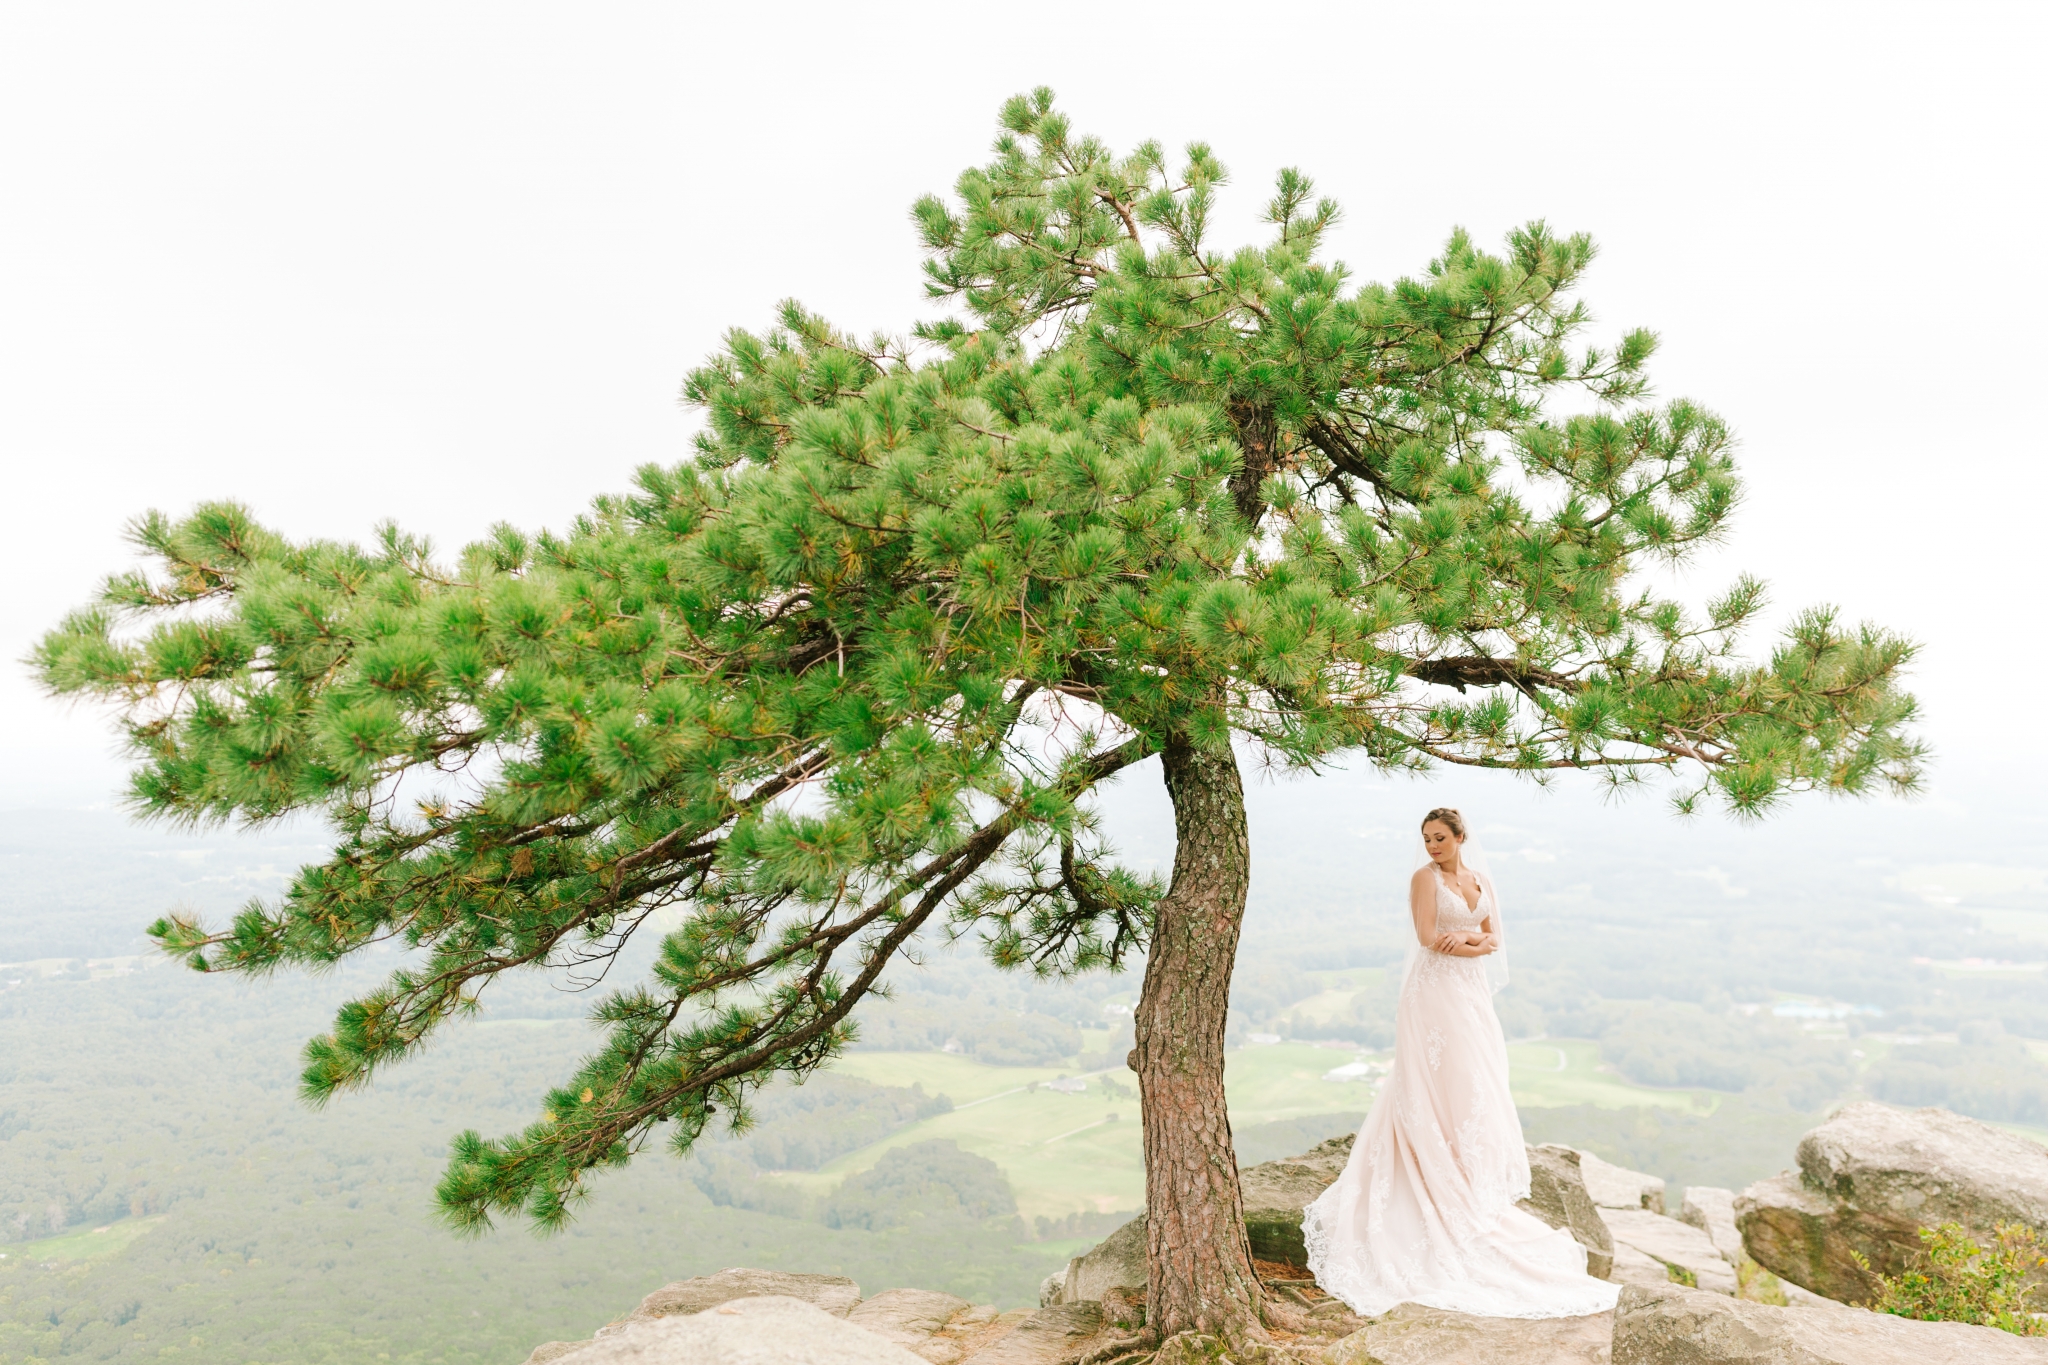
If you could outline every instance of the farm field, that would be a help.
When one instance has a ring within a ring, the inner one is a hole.
[[[1046,1087],[1064,1074],[1059,1068],[993,1067],[965,1057],[932,1052],[855,1052],[835,1062],[835,1070],[880,1084],[921,1086],[955,1101],[951,1112],[917,1123],[810,1172],[780,1172],[772,1178],[822,1195],[849,1175],[869,1168],[891,1147],[946,1138],[996,1163],[1010,1180],[1024,1218],[1138,1208],[1143,1200],[1142,1136],[1134,1080],[1122,1067],[1076,1076],[1086,1088],[1071,1094]],[[1298,1042],[1235,1049],[1227,1058],[1226,1087],[1235,1128],[1329,1115],[1338,1129],[1349,1122],[1337,1116],[1365,1110],[1375,1090],[1370,1082],[1324,1080],[1325,1073],[1356,1060],[1386,1060],[1388,1054]],[[1511,1044],[1511,1081],[1517,1105],[1539,1108],[1586,1104],[1611,1110],[1645,1105],[1700,1113],[1711,1112],[1719,1098],[1707,1091],[1670,1091],[1636,1086],[1600,1069],[1596,1043],[1572,1039]]]
[[[1553,1108],[1584,1104],[1604,1109],[1621,1109],[1645,1106],[1710,1114],[1721,1101],[1717,1093],[1703,1089],[1668,1089],[1640,1086],[1602,1067],[1598,1043],[1589,1040],[1545,1039],[1509,1044],[1511,1094],[1518,1108]]]

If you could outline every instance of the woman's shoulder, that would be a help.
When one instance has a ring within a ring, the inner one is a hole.
[[[1438,881],[1433,865],[1425,864],[1415,870],[1411,878],[1411,887],[1417,888],[1432,884]]]

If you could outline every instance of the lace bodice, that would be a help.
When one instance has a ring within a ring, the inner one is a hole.
[[[1468,907],[1460,894],[1450,887],[1442,875],[1433,873],[1437,888],[1437,928],[1439,932],[1478,932],[1483,921],[1491,912],[1491,896],[1485,882],[1481,881],[1481,893],[1476,907]]]

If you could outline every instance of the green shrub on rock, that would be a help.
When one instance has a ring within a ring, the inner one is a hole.
[[[1910,1267],[1898,1277],[1876,1275],[1881,1291],[1869,1306],[1874,1310],[1922,1320],[1959,1322],[1998,1328],[2021,1336],[2048,1336],[2048,1319],[2029,1312],[2026,1301],[2031,1291],[2025,1282],[2031,1271],[2048,1265],[2034,1230],[2018,1224],[1999,1224],[1995,1230],[1996,1245],[1988,1251],[1969,1237],[1961,1225],[1951,1222],[1920,1230],[1919,1237],[1926,1246],[1925,1265]],[[1868,1270],[1866,1259],[1857,1253],[1856,1260]]]

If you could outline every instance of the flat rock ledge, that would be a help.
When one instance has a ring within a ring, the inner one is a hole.
[[[619,1331],[575,1346],[564,1353],[538,1358],[570,1365],[927,1365],[923,1359],[896,1344],[801,1299],[777,1294],[734,1300],[696,1314],[629,1321]]]
[[[1655,1285],[1674,1282],[1673,1272],[1689,1278],[1696,1287],[1734,1297],[1739,1288],[1735,1269],[1705,1232],[1684,1222],[1639,1208],[1606,1210],[1603,1216],[1617,1246],[1615,1279],[1623,1283]]]
[[[1658,1177],[1615,1165],[1589,1152],[1580,1151],[1580,1173],[1592,1202],[1600,1208],[1643,1209],[1661,1215],[1666,1213],[1665,1181]]]
[[[544,1343],[531,1353],[526,1365],[775,1365],[787,1362],[846,1365],[1070,1365],[1111,1338],[1102,1305],[1093,1301],[1006,1312],[935,1291],[892,1288],[863,1301],[855,1281],[840,1277],[737,1268],[670,1284],[649,1294],[630,1316],[602,1328],[589,1341]]]
[[[1609,1365],[1613,1313],[1558,1319],[1522,1319],[1477,1317],[1403,1303],[1327,1349],[1322,1358],[1325,1365]]]
[[[1612,1365],[1948,1365],[2041,1365],[2048,1360],[2048,1339],[2019,1337],[1994,1329],[1954,1323],[1923,1322],[1836,1305],[1783,1308],[1744,1301],[1672,1284],[1656,1289],[1625,1285],[1615,1313],[1612,1332]]]

